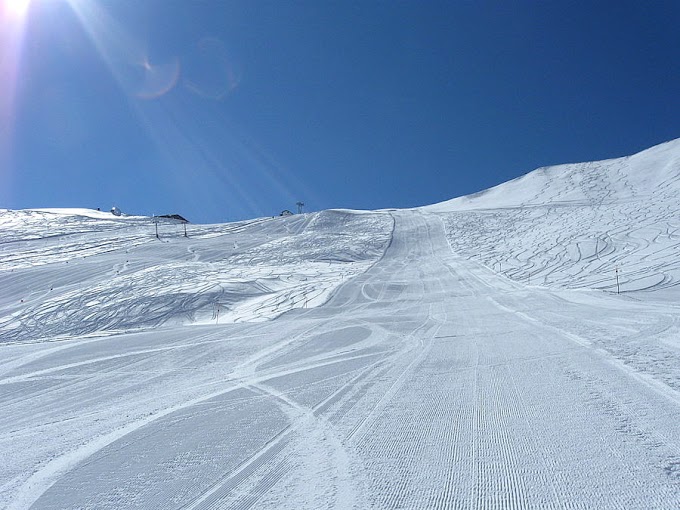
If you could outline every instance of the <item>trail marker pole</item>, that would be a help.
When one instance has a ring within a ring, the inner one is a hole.
[[[219,318],[220,306],[218,303],[217,307],[216,318],[216,324],[219,324]]]
[[[619,277],[619,269],[617,266],[615,269],[617,288],[617,294],[620,294]]]

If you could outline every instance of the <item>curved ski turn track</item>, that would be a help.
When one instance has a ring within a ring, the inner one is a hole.
[[[367,271],[343,283],[323,307],[293,310],[269,322],[186,326],[56,342],[1,346],[0,372],[0,507],[13,509],[122,508],[195,509],[237,508],[390,508],[475,509],[680,508],[680,405],[677,340],[679,309],[649,307],[624,297],[523,286],[451,251],[439,216],[413,211],[394,213],[394,233],[384,256]],[[641,340],[648,342],[659,363],[645,363]]]

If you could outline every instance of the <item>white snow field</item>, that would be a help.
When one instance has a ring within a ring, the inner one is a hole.
[[[625,159],[542,169],[476,196],[418,209],[363,212],[340,210],[220,225],[189,225],[187,238],[179,224],[161,223],[158,240],[150,218],[112,216],[84,210],[0,211],[0,508],[17,509],[247,509],[394,508],[473,509],[675,509],[680,508],[680,231],[680,141],[676,140]],[[615,267],[620,267],[621,294],[616,294]]]

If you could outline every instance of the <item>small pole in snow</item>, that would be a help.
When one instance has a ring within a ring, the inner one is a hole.
[[[216,320],[216,324],[219,324],[219,318],[220,306],[218,303],[217,307]]]
[[[188,237],[187,234],[186,226],[186,222],[183,222],[184,232],[184,237]]]
[[[158,227],[158,221],[154,214],[153,221],[155,225],[155,235],[157,239],[161,239],[159,238]]]
[[[619,269],[617,266],[615,269],[617,288],[617,294],[620,294],[619,277]]]

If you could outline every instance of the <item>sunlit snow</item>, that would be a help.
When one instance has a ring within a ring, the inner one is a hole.
[[[680,139],[627,158],[541,169],[480,194],[412,210],[364,211],[337,210],[216,225],[182,225],[167,220],[156,225],[151,218],[78,209],[0,211],[0,508],[123,508],[479,508],[680,508],[680,262]]]

